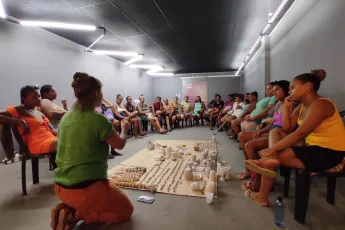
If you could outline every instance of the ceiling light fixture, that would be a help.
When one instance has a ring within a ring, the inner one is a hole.
[[[22,25],[27,26],[40,27],[55,28],[70,29],[75,30],[79,30],[94,31],[98,28],[96,26],[88,25],[76,24],[62,23],[58,22],[40,21],[20,21],[19,23]]]
[[[92,52],[96,55],[105,55],[116,56],[120,56],[135,57],[139,55],[138,53],[134,52],[117,51],[113,51],[99,50],[93,50]]]
[[[271,26],[271,24],[267,24],[263,31],[262,30],[262,34],[264,34],[268,31]]]
[[[144,69],[150,69],[148,70],[153,69],[162,69],[164,68],[158,65],[146,65],[140,64],[142,65],[136,64],[132,64],[128,66],[131,68],[135,68]]]
[[[159,71],[163,70],[163,67],[158,67],[160,68],[153,68],[147,71],[146,74],[150,74],[155,73]]]
[[[0,1],[0,18],[6,18],[6,16],[3,5],[1,0]]]
[[[278,6],[277,10],[276,10],[271,18],[268,23],[271,24],[273,23],[284,7],[289,0],[283,0],[281,4]]]
[[[245,62],[243,62],[240,67],[237,71],[235,75],[239,75],[240,72],[244,66]]]
[[[248,56],[249,54],[250,56],[257,47],[260,43],[262,39],[262,36],[260,36],[256,41],[255,43],[249,52]]]
[[[166,73],[163,72],[159,72],[161,73],[151,73],[148,75],[153,76],[174,76],[174,73],[170,73],[164,72]]]
[[[86,49],[85,51],[87,52],[88,51],[100,40],[106,35],[104,34],[103,34],[98,38],[87,48]]]
[[[124,63],[126,66],[127,66],[142,59],[144,55],[140,55],[138,56],[133,58]]]

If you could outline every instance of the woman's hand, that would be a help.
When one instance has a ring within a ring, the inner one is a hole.
[[[256,139],[260,137],[262,133],[259,131],[258,131],[254,134],[253,139]]]
[[[262,130],[263,124],[259,124],[256,128],[256,129],[258,132],[261,128]]]
[[[28,134],[29,132],[29,127],[25,120],[21,119],[16,119],[16,122],[15,122],[18,127],[19,125],[22,126],[22,127],[24,130],[23,134]]]
[[[285,98],[284,106],[287,107],[291,107],[294,103],[294,102],[291,97],[292,96],[289,96]]]
[[[268,149],[261,150],[259,153],[260,156],[263,157],[268,157],[272,156],[275,152],[270,148],[266,148]]]

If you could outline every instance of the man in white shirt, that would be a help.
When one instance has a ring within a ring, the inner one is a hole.
[[[40,109],[43,114],[50,120],[55,129],[58,126],[59,122],[63,116],[68,110],[67,102],[66,99],[61,100],[63,106],[62,107],[59,105],[53,102],[57,97],[57,93],[53,86],[51,85],[43,85],[40,90],[41,98],[42,98],[41,103]]]

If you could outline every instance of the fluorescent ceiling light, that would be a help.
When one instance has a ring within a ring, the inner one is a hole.
[[[262,36],[260,36],[255,43],[249,52],[249,55],[251,55],[255,49],[256,49],[258,45],[261,41],[262,40]]]
[[[124,64],[128,66],[129,65],[142,59],[143,57],[143,55],[139,55],[139,56],[133,58],[124,63]]]
[[[243,62],[240,67],[237,71],[235,75],[239,75],[239,74],[243,67],[245,63],[246,62]]]
[[[134,68],[145,69],[151,69],[149,70],[153,69],[151,70],[156,69],[163,69],[161,66],[157,65],[140,65],[133,64],[129,65],[130,68]]]
[[[0,18],[6,18],[6,16],[3,5],[1,0],[0,1]]]
[[[236,75],[238,74],[234,75],[221,75],[207,76],[207,78],[215,78],[230,77],[238,77],[241,75]]]
[[[149,73],[149,75],[154,76],[174,76],[174,73],[166,73],[160,72],[162,73]]]
[[[271,26],[271,24],[267,24],[263,31],[262,30],[262,34],[265,34]]]
[[[158,67],[160,68],[156,67],[158,68],[153,68],[146,72],[148,74],[150,74],[163,70],[163,67]]]
[[[87,51],[91,49],[95,44],[105,36],[105,34],[103,34],[93,42],[85,51]]]
[[[77,30],[83,30],[94,31],[98,28],[96,26],[88,25],[75,24],[63,23],[56,22],[42,21],[22,21],[18,22],[22,25],[29,26],[41,27],[56,28],[68,29]]]
[[[134,57],[138,56],[138,53],[134,52],[130,52],[118,51],[114,51],[98,50],[93,50],[93,53],[97,55],[108,55],[121,56],[125,56]]]
[[[283,8],[289,0],[283,0],[282,2],[274,13],[272,17],[271,18],[268,23],[270,24],[273,23],[282,10]]]

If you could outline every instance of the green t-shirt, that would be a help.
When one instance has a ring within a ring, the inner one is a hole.
[[[276,103],[276,99],[273,95],[272,97],[266,97],[259,101],[256,105],[256,109],[251,112],[250,117],[252,117],[256,116],[262,112],[267,108],[269,104],[274,104]]]
[[[106,117],[91,110],[82,111],[78,108],[74,108],[64,115],[59,125],[58,136],[58,149],[56,159],[57,167],[54,172],[54,182],[67,186],[75,185],[84,181],[91,180],[103,179],[107,178],[107,171],[108,167],[107,162],[107,158],[109,149],[109,145],[104,142],[107,137],[111,134],[113,127]]]

